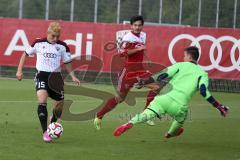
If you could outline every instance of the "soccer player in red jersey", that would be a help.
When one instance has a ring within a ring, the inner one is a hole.
[[[142,32],[143,27],[144,23],[144,20],[142,16],[133,16],[130,21],[131,25],[131,31],[127,33],[127,34],[123,36],[119,51],[120,57],[125,57],[125,62],[124,67],[120,73],[118,78],[117,95],[109,99],[107,102],[101,109],[97,114],[95,119],[94,120],[94,125],[97,130],[101,130],[101,124],[103,116],[114,108],[120,103],[124,101],[128,93],[137,81],[137,78],[145,78],[151,76],[151,73],[146,70],[143,66],[144,57],[146,56],[146,34]],[[153,99],[156,94],[157,94],[155,90],[151,90],[148,95],[147,98],[146,105],[144,106],[148,106],[149,104]],[[148,124],[153,125],[154,125],[154,121],[149,121]]]

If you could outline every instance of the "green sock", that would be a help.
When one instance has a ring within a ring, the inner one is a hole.
[[[136,124],[145,122],[154,118],[157,116],[154,112],[148,109],[146,109],[140,114],[138,114],[132,118],[129,122],[135,125]]]
[[[178,129],[182,127],[183,125],[184,124],[177,122],[175,119],[172,123],[168,132],[170,135],[174,135]]]

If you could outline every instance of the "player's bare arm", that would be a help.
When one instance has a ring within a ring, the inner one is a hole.
[[[151,61],[151,60],[147,54],[146,48],[144,51],[145,60],[150,63]]]
[[[141,46],[134,49],[129,49],[127,52],[127,53],[129,56],[137,53],[140,51],[146,50],[146,46],[144,45]]]
[[[66,63],[68,64],[65,64],[66,69],[69,74],[70,75],[73,82],[78,86],[80,85],[80,81],[75,75],[73,70],[72,69],[72,64],[70,63]]]
[[[24,66],[27,56],[25,52],[24,52],[21,57],[19,63],[16,75],[17,78],[20,82],[23,78],[23,74],[22,70]]]
[[[152,90],[158,90],[162,88],[164,86],[160,84],[162,83],[160,82],[165,82],[163,83],[167,82],[165,80],[170,77],[168,73],[166,73],[163,71],[164,72],[157,73],[157,74],[153,76],[148,78],[149,79],[143,79],[139,78],[137,83],[135,84],[135,88],[140,89],[144,87],[148,88]]]

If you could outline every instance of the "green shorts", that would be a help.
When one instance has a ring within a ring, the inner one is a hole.
[[[180,123],[182,123],[186,120],[188,112],[188,106],[185,106],[180,104],[174,100],[174,99],[167,95],[158,95],[160,96],[156,96],[153,101],[152,101],[148,107],[149,110],[151,110],[157,114],[161,117],[163,115],[167,114],[171,116],[174,119]]]

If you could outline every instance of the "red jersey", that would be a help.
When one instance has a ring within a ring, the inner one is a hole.
[[[136,34],[131,31],[124,35],[124,36],[122,40],[121,46],[119,52],[120,56],[126,57],[125,58],[125,66],[127,67],[133,63],[140,64],[143,62],[144,56],[144,51],[139,51],[131,55],[128,55],[127,52],[129,50],[134,49],[143,45],[145,45],[146,41],[146,34],[144,32],[140,32],[140,34]]]
[[[125,74],[121,74],[127,82],[124,83],[128,83],[132,84],[128,86],[132,86],[135,82],[136,84],[136,79],[137,77],[141,77],[142,78],[150,75],[149,71],[146,70],[143,65],[144,55],[144,50],[140,51],[137,52],[131,55],[128,55],[128,50],[134,49],[146,44],[146,33],[142,32],[139,33],[141,34],[136,34],[131,31],[125,35],[123,36],[119,52],[120,56],[125,57],[125,67],[124,67],[122,72],[120,72]]]

